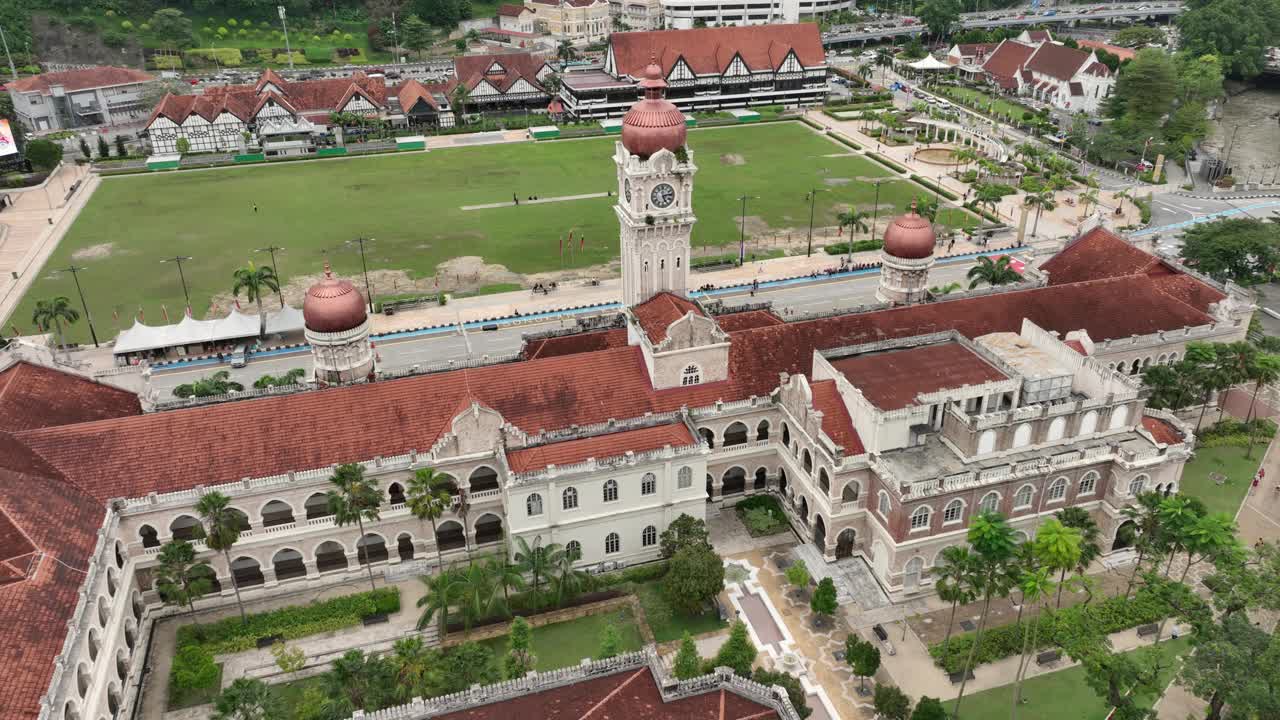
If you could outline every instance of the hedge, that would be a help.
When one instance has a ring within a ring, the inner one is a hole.
[[[974,200],[964,204],[964,207],[977,214],[989,221],[994,223],[1001,224],[1005,221],[984,208],[979,207],[978,202]]]
[[[321,47],[305,47],[304,54],[309,63],[318,64],[330,63],[332,60],[332,52],[330,49]]]
[[[226,67],[240,67],[243,63],[243,56],[240,49],[236,48],[194,48],[186,51],[185,56],[215,61],[220,65]]]
[[[592,585],[596,588],[611,588],[626,583],[644,583],[664,577],[668,570],[668,564],[666,560],[644,564],[632,567],[619,572],[607,573],[595,576]]]
[[[1148,623],[1156,622],[1168,616],[1170,609],[1155,593],[1144,588],[1139,590],[1128,601],[1122,596],[1114,596],[1097,603],[1073,606],[1059,611],[1047,610],[1039,630],[1036,647],[1032,648],[1032,652],[1059,645],[1057,634],[1060,623],[1084,615],[1083,622],[1102,634],[1110,634]],[[1023,643],[1023,633],[1031,631],[1031,620],[1017,624],[1001,626],[984,631],[981,645],[974,656],[974,667],[1020,654]],[[965,633],[951,637],[945,657],[943,653],[944,643],[940,642],[930,646],[929,651],[936,664],[949,673],[959,672],[963,669],[977,633]]]
[[[883,247],[883,241],[867,239],[853,242],[852,252],[863,252],[867,251],[878,250]],[[842,255],[850,252],[849,242],[841,242],[824,246],[824,250],[827,254],[834,255]]]
[[[900,173],[907,172],[906,168],[887,158],[876,153],[867,152],[865,156],[887,167]]]
[[[840,134],[833,132],[828,134],[829,137],[844,145],[856,150],[860,150],[862,149],[860,145]]]
[[[259,638],[280,635],[289,640],[357,625],[367,616],[397,612],[400,607],[399,588],[390,587],[336,598],[308,605],[292,606],[266,612],[249,615],[243,624],[238,616],[206,625],[186,625],[178,629],[178,646],[197,645],[215,655],[254,649]]]
[[[1220,447],[1224,446],[1247,447],[1250,442],[1250,434],[1254,443],[1264,443],[1276,434],[1278,424],[1267,418],[1256,418],[1246,423],[1229,417],[1209,427],[1200,431],[1197,438],[1203,447]]]
[[[942,197],[952,201],[958,200],[960,196],[949,190],[940,186],[936,183],[916,174],[911,174],[910,178],[917,183],[940,195]]]

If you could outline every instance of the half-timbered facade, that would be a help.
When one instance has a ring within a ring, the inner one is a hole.
[[[466,88],[466,110],[484,112],[526,108],[544,111],[551,97],[540,81],[554,71],[543,56],[527,53],[460,56],[454,60],[454,78],[447,86],[448,96],[456,99],[458,86]]]

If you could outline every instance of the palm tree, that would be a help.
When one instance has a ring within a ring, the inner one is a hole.
[[[429,467],[417,469],[413,478],[408,481],[406,489],[406,503],[410,511],[416,518],[430,522],[433,533],[433,538],[437,538],[437,522],[452,505],[452,497],[448,491],[446,476]],[[437,541],[438,572],[444,569],[442,551]]]
[[[1078,196],[1083,207],[1083,216],[1088,216],[1090,207],[1097,204],[1099,197],[1099,193],[1098,189],[1090,187]]]
[[[1239,341],[1219,346],[1216,350],[1216,363],[1221,375],[1219,380],[1225,384],[1218,389],[1226,389],[1237,383],[1245,381],[1249,375],[1249,370],[1258,352],[1257,347],[1248,341]],[[1218,421],[1222,421],[1225,410],[1225,403],[1220,402],[1220,411]]]
[[[557,47],[556,56],[563,63],[570,62],[576,59],[578,55],[577,50],[569,40],[561,40]]]
[[[429,576],[424,575],[418,578],[426,588],[424,595],[418,599],[416,606],[423,609],[416,626],[418,630],[423,630],[438,613],[439,623],[439,637],[443,638],[447,628],[449,608],[456,598],[454,589],[456,570],[452,568],[446,569],[442,568],[437,574]]]
[[[867,82],[873,71],[871,64],[863,64],[858,67],[856,73],[860,79]]]
[[[865,232],[869,232],[869,225],[865,220],[871,217],[871,213],[866,211],[852,210],[840,213],[837,218],[839,227],[849,227],[850,231],[850,245],[852,245],[852,234],[857,231]]]
[[[473,563],[463,571],[455,574],[454,587],[454,596],[459,602],[464,621],[464,628],[468,633],[474,621],[482,620],[491,615],[502,611],[503,598],[498,594],[494,575],[487,563]]]
[[[355,710],[372,710],[371,700],[375,700],[378,693],[378,687],[387,671],[386,663],[374,654],[367,655],[361,650],[353,649],[334,660],[329,672],[323,675],[326,694],[331,700],[336,699],[337,718],[353,715]]]
[[[432,650],[425,645],[421,637],[413,636],[399,639],[394,642],[389,660],[394,669],[395,677],[395,694],[398,701],[404,703],[410,702],[415,697],[427,697],[429,693],[429,680],[436,658]]]
[[[283,717],[287,714],[282,699],[269,685],[258,678],[237,678],[216,698],[213,720],[256,720]]]
[[[1038,631],[1046,611],[1043,601],[1053,589],[1054,583],[1049,579],[1050,567],[1043,567],[1031,572],[1023,572],[1019,585],[1022,595],[1022,606],[1032,602],[1040,604],[1036,617],[1032,624],[1032,630],[1029,634],[1024,631],[1022,651],[1015,677],[1015,683],[1012,701],[1011,720],[1016,720],[1018,707],[1021,700],[1021,686],[1030,663],[1030,655],[1038,646]],[[1037,544],[1041,536],[1037,533]]]
[[[363,521],[376,521],[380,519],[379,507],[382,502],[382,491],[370,480],[365,478],[363,465],[350,463],[338,466],[329,481],[336,487],[327,493],[328,505],[336,525],[342,527],[355,522],[359,527],[358,553],[363,551],[359,544],[365,537]],[[364,558],[372,590],[376,588],[372,568],[372,562],[366,551]]]
[[[990,184],[982,184],[976,188],[975,197],[974,202],[979,205],[986,205],[991,212],[996,213],[996,207],[1003,198],[1000,189]]]
[[[968,541],[975,554],[975,587],[983,596],[983,605],[975,638],[963,669],[960,689],[953,710],[953,717],[959,717],[959,711],[976,651],[981,644],[992,600],[997,597],[1007,597],[1015,581],[1010,572],[1010,566],[1016,547],[1012,530],[1003,516],[992,512],[983,512],[973,519],[968,530]]]
[[[566,600],[570,600],[578,595],[590,582],[591,578],[587,573],[575,568],[575,562],[580,558],[566,548],[558,551],[551,559],[551,569],[553,573],[550,582],[557,598],[557,605],[562,607]]]
[[[1033,193],[1028,193],[1024,198],[1024,204],[1036,208],[1035,222],[1033,228],[1033,237],[1038,236],[1038,223],[1041,216],[1042,212],[1046,210],[1051,211],[1056,208],[1056,203],[1054,199],[1053,192],[1049,190],[1043,190]]]
[[[1133,524],[1137,539],[1135,544],[1137,551],[1137,559],[1127,585],[1125,599],[1128,599],[1145,560],[1150,553],[1159,552],[1165,544],[1159,512],[1162,496],[1156,492],[1140,493],[1135,504],[1127,506],[1121,510],[1122,515]]]
[[[186,540],[171,540],[162,546],[157,557],[158,565],[155,571],[157,591],[164,602],[180,607],[186,605],[190,610],[194,621],[199,624],[195,617],[194,600],[204,596],[212,590],[212,578],[214,571],[205,560],[196,560],[194,547]]]
[[[963,168],[967,169],[967,167],[979,158],[979,154],[975,148],[971,147],[963,147],[952,152],[953,159],[963,164]]]
[[[1255,386],[1250,405],[1246,417],[1246,423],[1252,420],[1258,394],[1263,386],[1274,382],[1280,378],[1280,356],[1261,352],[1254,355],[1244,373],[1246,379],[1253,382]]]
[[[508,545],[504,542],[503,554],[499,557],[491,558],[489,562],[490,570],[494,575],[496,582],[503,590],[503,602],[509,613],[511,608],[509,589],[522,590],[525,586],[525,580],[518,566],[511,563]]]
[[[1002,255],[993,261],[988,257],[984,256],[977,258],[977,264],[969,269],[967,276],[970,280],[969,289],[973,289],[984,282],[991,286],[996,286],[1015,282],[1021,279],[1021,275],[1010,266],[1011,258],[1007,255]]]
[[[78,321],[81,313],[71,306],[71,301],[66,296],[57,296],[49,300],[38,300],[32,314],[32,323],[39,327],[42,332],[48,330],[50,323],[54,327],[59,347],[63,350],[65,356],[69,359],[69,353],[64,340],[62,323],[72,324]]]
[[[465,110],[465,106],[470,102],[471,98],[470,90],[465,85],[460,83],[453,92],[450,101],[454,108],[455,113],[461,118]]]
[[[977,597],[973,583],[974,557],[967,548],[959,546],[949,546],[942,551],[939,563],[935,565],[933,572],[936,579],[935,585],[940,599],[951,603],[951,611],[947,627],[942,656],[946,657],[953,629],[955,615],[959,604],[972,602]]]
[[[874,61],[877,66],[881,68],[881,86],[884,86],[885,74],[886,68],[890,67],[894,60],[893,54],[886,48],[882,48],[877,51],[876,57]]]
[[[256,303],[260,324],[259,338],[266,338],[266,318],[262,303],[263,296],[268,289],[278,294],[280,290],[278,280],[273,269],[266,265],[257,267],[251,262],[246,267],[235,270],[233,274],[234,281],[232,289],[233,297],[238,298],[242,290],[246,293],[246,299]]]
[[[540,535],[531,547],[523,537],[516,537],[517,548],[514,558],[522,573],[532,577],[533,586],[532,590],[535,607],[541,603],[540,592],[541,581],[547,576],[551,566],[552,555],[561,548],[557,543],[542,545]]]
[[[239,539],[242,525],[242,516],[237,514],[230,506],[230,499],[220,492],[212,491],[202,496],[195,506],[196,511],[203,520],[206,546],[210,549],[222,553],[226,562],[239,608],[242,623],[247,621],[245,612],[237,581],[230,557],[230,550]]]
[[[936,221],[939,208],[938,203],[935,198],[928,196],[916,196],[914,199],[914,211],[923,218],[928,219],[931,223]]]
[[[1079,507],[1070,507],[1057,512],[1054,516],[1065,526],[1078,529],[1081,539],[1079,547],[1080,551],[1075,570],[1076,574],[1083,577],[1091,565],[1102,553],[1102,549],[1098,541],[1100,534],[1100,529],[1089,512]],[[1084,590],[1089,591],[1089,586],[1085,583]],[[1091,595],[1085,599],[1087,604]]]
[[[1035,540],[1035,552],[1043,566],[1051,570],[1058,570],[1060,574],[1057,588],[1056,607],[1060,609],[1062,588],[1067,572],[1075,568],[1080,560],[1082,536],[1079,529],[1065,525],[1056,517],[1042,524],[1037,532]]]
[[[1123,212],[1124,199],[1133,199],[1132,190],[1131,188],[1126,188],[1113,194],[1113,197],[1120,201],[1118,211]]]

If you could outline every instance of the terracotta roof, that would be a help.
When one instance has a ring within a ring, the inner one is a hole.
[[[846,405],[840,395],[834,380],[815,381],[811,386],[814,409],[823,413],[822,428],[826,435],[843,448],[844,456],[855,456],[865,453],[865,448],[854,426]]]
[[[956,45],[961,55],[966,57],[973,56],[983,53],[988,53],[998,47],[998,43],[962,43]]]
[[[1087,357],[1088,353],[1084,345],[1080,340],[1075,339],[1065,340],[1064,344],[1072,349],[1080,355]]]
[[[507,451],[508,466],[516,473],[545,468],[551,465],[562,466],[582,462],[590,458],[602,459],[624,455],[629,451],[638,453],[662,448],[666,446],[681,447],[693,444],[694,439],[684,423],[671,423],[650,427]]]
[[[608,720],[612,719],[641,720],[768,720],[779,717],[773,709],[722,689],[718,689],[666,703],[648,668],[640,668],[602,677],[593,678],[550,690],[521,696],[513,699],[438,716],[438,720],[526,720],[533,717],[542,720]]]
[[[1157,288],[1162,292],[1183,302],[1190,306],[1207,313],[1211,305],[1226,298],[1225,294],[1212,286],[1192,276],[1176,272],[1163,263],[1147,272]]]
[[[1079,71],[1090,58],[1090,53],[1079,50],[1063,45],[1046,42],[1040,46],[1026,62],[1025,67],[1033,71],[1056,78],[1063,81],[1069,81]]]
[[[1049,31],[1045,30],[1031,30],[1027,32],[1029,39],[1033,42],[1047,42],[1052,40],[1052,37]]]
[[[691,29],[613,33],[610,40],[617,74],[639,78],[655,53],[664,76],[668,75],[682,57],[694,73],[700,75],[719,75],[726,69],[736,55],[740,55],[748,68],[755,71],[777,70],[793,49],[801,64],[807,67],[817,67],[825,64],[825,56],[817,23],[800,23]]]
[[[1010,40],[1003,40],[988,57],[982,66],[985,72],[996,80],[1003,87],[1011,81],[1016,88],[1015,75],[1035,50],[1035,47]]]
[[[1049,274],[1049,282],[1054,285],[1068,284],[1085,280],[1118,277],[1144,272],[1160,262],[1156,257],[1138,248],[1123,238],[1099,226],[1071,242],[1061,251],[1041,264],[1040,269]]]
[[[723,331],[732,332],[760,327],[783,324],[784,321],[771,311],[763,310],[751,310],[753,311],[740,312],[716,316],[715,320]]]
[[[652,344],[657,345],[666,339],[668,327],[674,322],[689,313],[701,316],[705,315],[696,304],[686,298],[667,292],[662,292],[630,309]]]
[[[931,345],[869,353],[831,361],[832,366],[841,373],[876,407],[882,410],[896,410],[915,404],[918,395],[945,389],[1005,380],[1008,376],[959,342],[946,342]]]
[[[17,431],[141,414],[141,407],[136,394],[101,384],[77,375],[21,361],[0,372],[0,431]]]
[[[497,13],[498,16],[517,17],[526,12],[532,12],[522,5],[504,4],[499,6]]]
[[[1094,61],[1085,70],[1084,72],[1097,76],[1105,77],[1111,74],[1110,68],[1100,62]]]
[[[576,354],[628,346],[627,329],[621,328],[611,330],[579,333],[560,337],[539,339],[527,342],[522,351],[522,358],[528,360]]]
[[[545,90],[537,77],[537,73],[547,63],[543,56],[525,53],[517,53],[461,56],[454,59],[455,84],[462,83],[470,90],[474,89],[483,79],[500,92],[505,92],[520,79],[524,79],[538,91]],[[503,73],[488,73],[496,62],[503,69]]]
[[[99,66],[90,68],[46,73],[8,82],[7,89],[22,92],[31,92],[36,91],[46,95],[50,94],[51,86],[61,85],[66,91],[74,91],[102,87],[148,82],[155,80],[154,76],[134,69],[109,66]]]
[[[1145,415],[1142,421],[1143,427],[1152,435],[1156,442],[1168,445],[1177,444],[1183,442],[1183,435],[1174,426],[1162,419]]]
[[[1097,41],[1082,39],[1078,39],[1077,42],[1080,47],[1092,50],[1104,50],[1116,56],[1122,61],[1136,57],[1136,52],[1131,49],[1117,46]]]
[[[254,85],[237,85],[207,87],[203,95],[187,96],[166,95],[156,107],[148,121],[148,125],[161,115],[180,125],[193,112],[212,122],[224,109],[247,123],[269,99],[273,99],[294,114],[327,113],[340,110],[352,96],[359,94],[376,107],[385,107],[387,90],[384,82],[359,72],[345,78],[306,80],[293,82],[286,81],[268,68]],[[268,82],[279,89],[279,93],[263,90]]]
[[[401,109],[406,113],[410,112],[420,100],[434,109],[439,110],[439,104],[435,98],[436,94],[445,95],[447,91],[447,83],[441,83],[425,84],[415,79],[408,79],[401,82],[395,90]]]

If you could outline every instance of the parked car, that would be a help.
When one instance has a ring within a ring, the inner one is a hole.
[[[232,352],[230,364],[232,368],[244,368],[247,364],[247,352],[245,344],[237,345]]]

